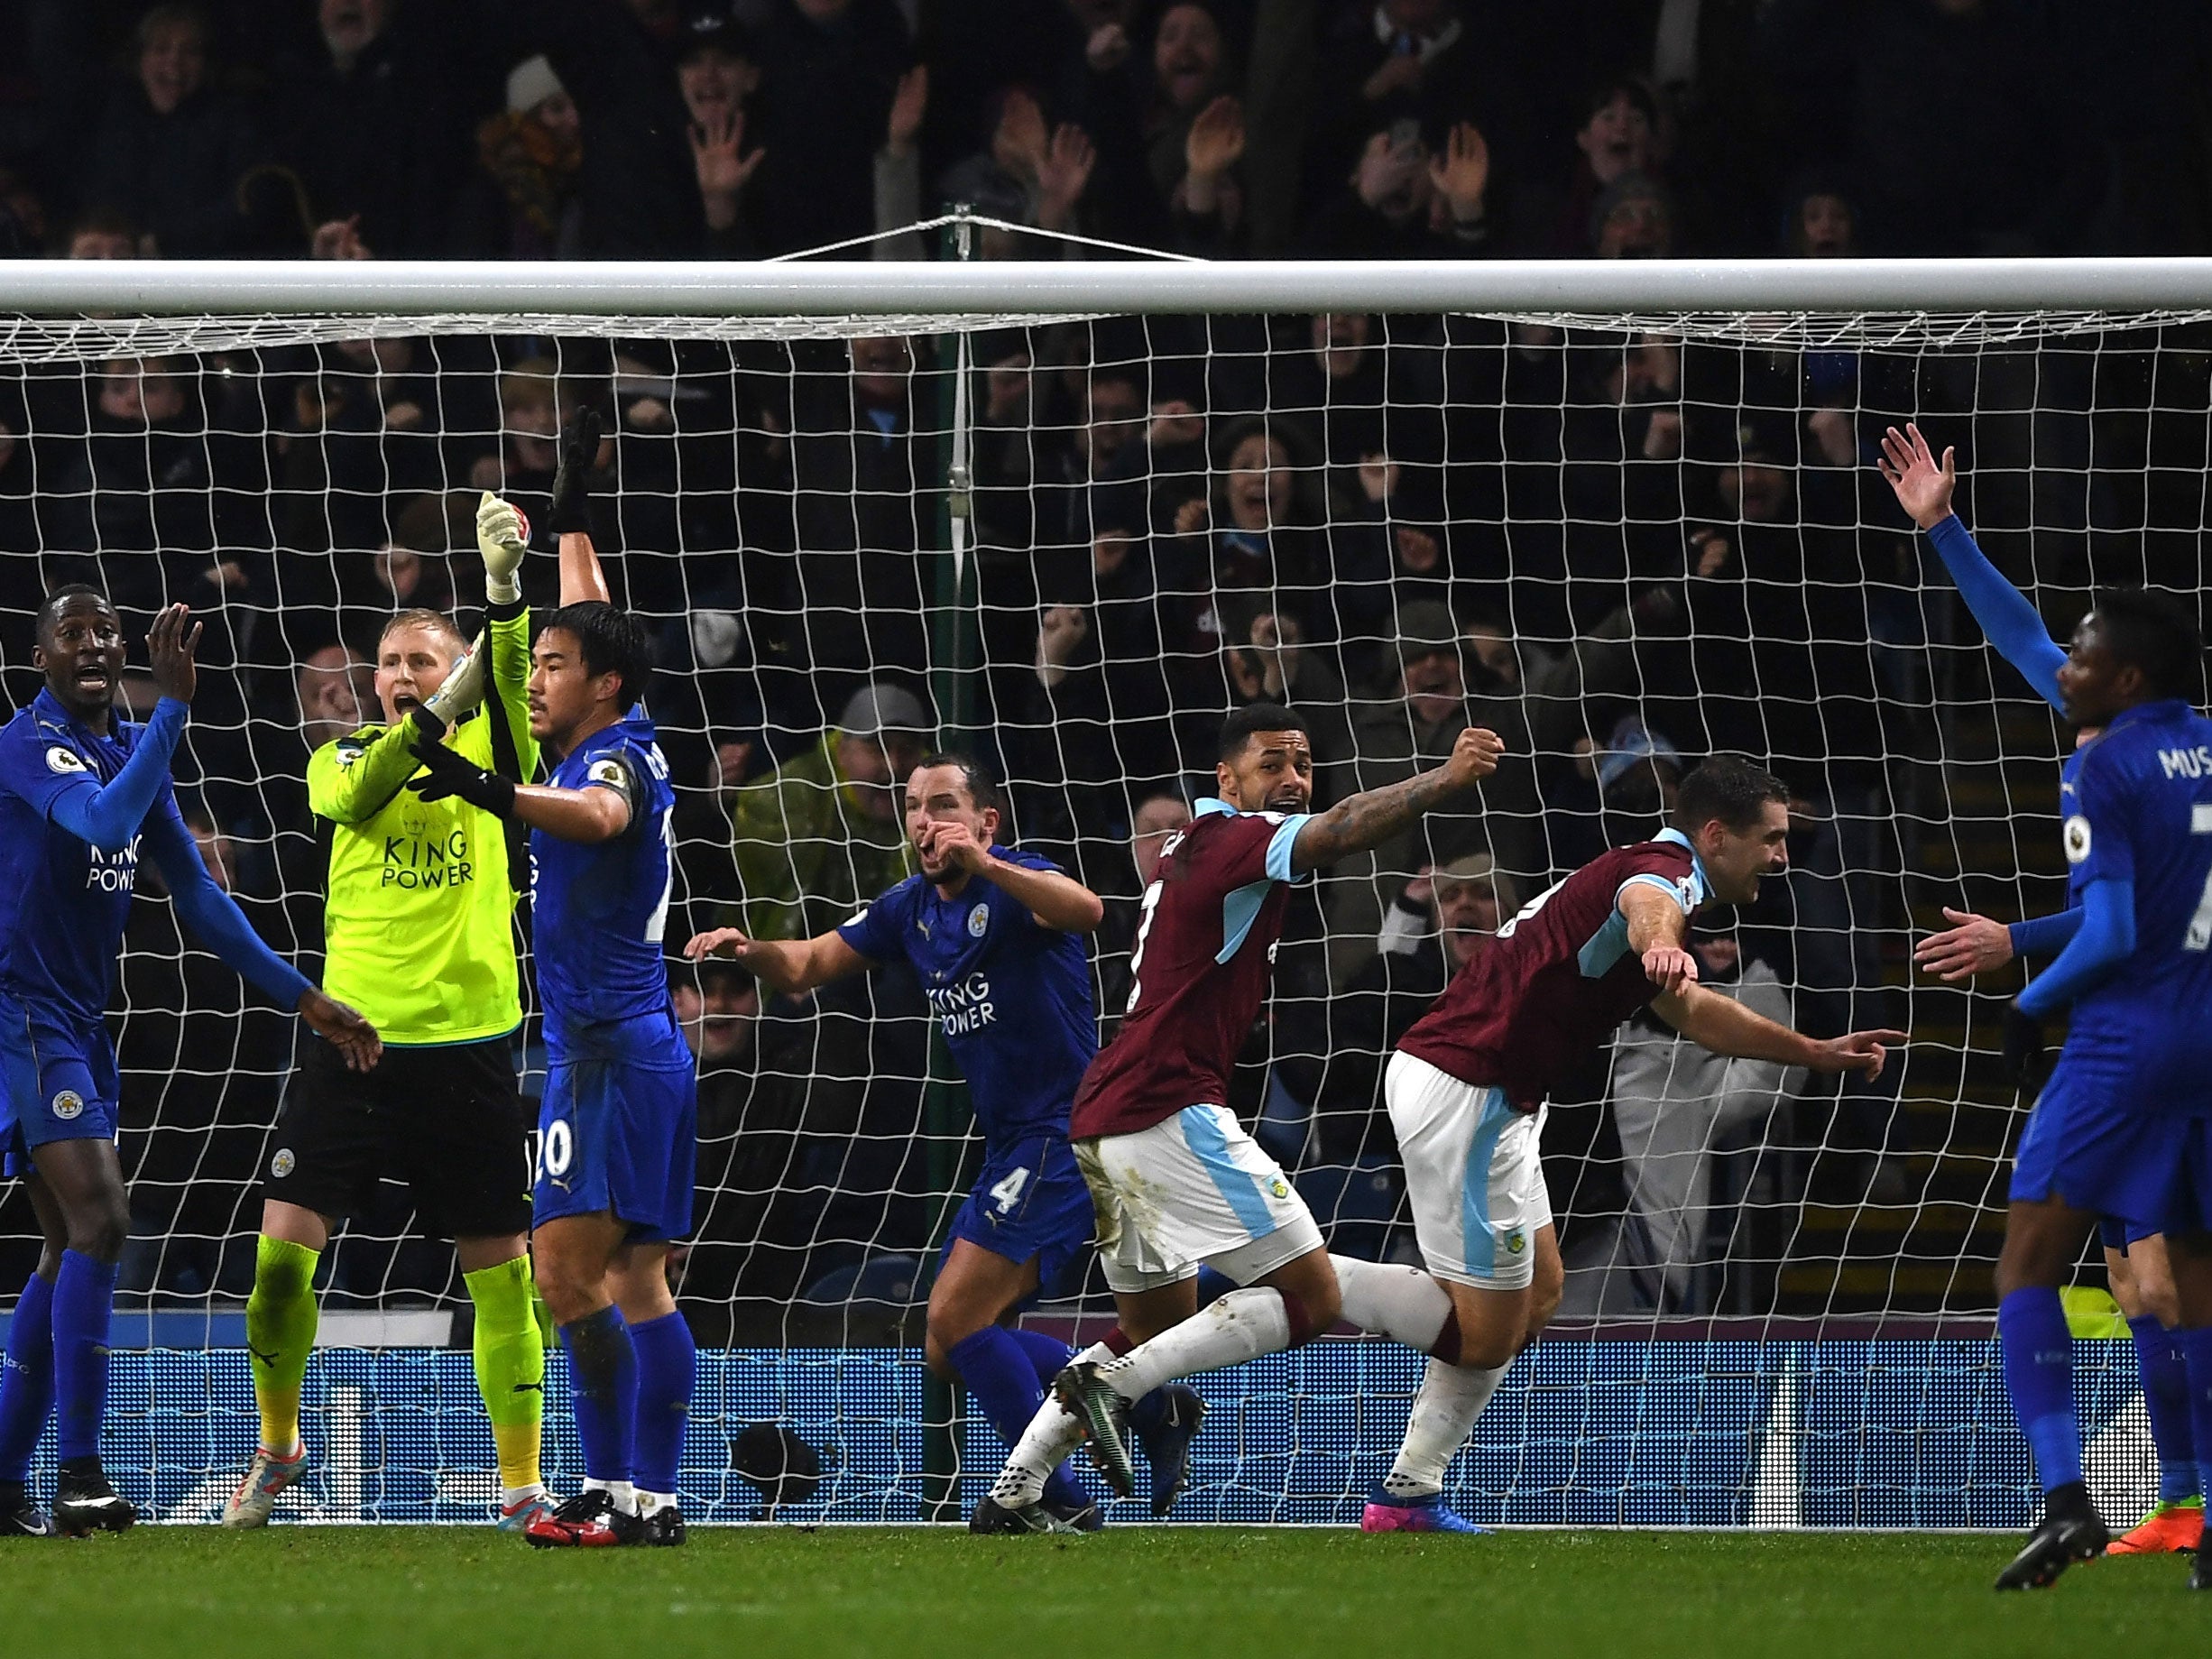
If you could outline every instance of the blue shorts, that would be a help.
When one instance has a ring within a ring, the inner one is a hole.
[[[1041,1296],[1069,1295],[1079,1289],[1095,1230],[1093,1203],[1065,1136],[1037,1136],[991,1152],[971,1194],[954,1219],[939,1263],[960,1238],[1018,1264],[1037,1258]]]
[[[2186,1111],[2145,1110],[2141,1092],[2120,1066],[2064,1052],[2032,1111],[2017,1152],[2009,1195],[2015,1202],[2038,1202],[2056,1197],[2074,1207],[2098,1212],[2103,1240],[2121,1245],[2153,1233],[2196,1231],[2200,1226],[2195,1174],[2204,1160],[2205,1120]]]
[[[607,1212],[628,1224],[631,1241],[659,1242],[678,1239],[691,1228],[696,1152],[696,1078],[694,1060],[669,1012],[564,1031],[554,1046],[539,1118],[533,1195],[533,1227],[567,1216]]]
[[[115,1139],[118,1125],[118,1077],[113,1044],[103,1021],[86,1022],[54,1009],[35,1008],[0,991],[0,1174],[16,1178],[30,1173],[30,1149],[51,1141],[95,1138]]]

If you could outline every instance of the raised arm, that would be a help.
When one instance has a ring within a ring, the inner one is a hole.
[[[787,995],[802,994],[843,977],[869,970],[873,964],[834,930],[804,941],[768,941],[752,939],[739,929],[725,927],[696,935],[685,945],[684,955],[694,963],[714,955],[736,962],[773,990]]]
[[[1723,995],[1693,982],[1654,999],[1652,1009],[1687,1038],[1716,1055],[1799,1065],[1821,1073],[1856,1072],[1877,1077],[1885,1063],[1887,1048],[1906,1041],[1906,1033],[1892,1030],[1860,1030],[1834,1039],[1814,1040]]]
[[[512,751],[513,773],[518,782],[527,782],[536,770],[537,743],[529,728],[527,685],[530,671],[530,613],[521,588],[520,571],[527,552],[527,525],[519,510],[488,491],[481,498],[476,522],[477,541],[485,569],[486,631],[489,640],[489,717],[503,722],[505,741],[494,743],[493,753],[502,762],[498,770],[508,770],[502,747]]]
[[[180,604],[167,607],[153,622],[148,635],[149,656],[160,701],[131,758],[105,786],[82,769],[67,775],[69,784],[54,794],[47,809],[51,820],[106,854],[119,852],[137,834],[170,775],[173,752],[184,729],[197,683],[193,652],[203,626],[196,622],[185,629],[187,608]]]
[[[589,481],[604,429],[597,410],[587,407],[578,410],[561,434],[561,453],[548,523],[559,539],[559,603],[564,605],[586,601],[612,602],[590,536]]]
[[[581,789],[542,785],[523,787],[440,743],[417,740],[411,752],[429,775],[409,786],[427,802],[455,796],[502,819],[513,819],[568,842],[594,845],[615,838],[629,830],[635,816],[638,784],[627,763],[613,760],[594,763],[592,781]],[[604,777],[597,770],[602,763],[611,769]]]
[[[1299,830],[1291,848],[1291,869],[1298,874],[1332,865],[1350,854],[1377,847],[1494,772],[1504,751],[1503,741],[1493,731],[1470,727],[1460,733],[1450,756],[1442,765],[1399,783],[1351,796],[1327,811],[1310,817]]]
[[[1909,423],[1903,433],[1892,427],[1885,435],[1880,469],[1900,502],[1930,539],[1991,643],[2054,708],[2062,706],[2055,676],[2067,653],[2053,641],[2034,606],[1991,564],[1951,508],[1956,484],[1955,449],[1947,447],[1940,466],[1917,426]]]

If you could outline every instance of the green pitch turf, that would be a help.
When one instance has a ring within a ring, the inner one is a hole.
[[[1077,1540],[977,1538],[945,1529],[701,1530],[683,1550],[539,1553],[486,1529],[276,1527],[255,1534],[147,1526],[116,1538],[0,1542],[0,1651],[124,1656],[268,1654],[613,1659],[696,1654],[1014,1659],[1020,1655],[1203,1654],[1203,1659],[1396,1659],[1415,1654],[1618,1655],[1621,1659],[1756,1654],[1931,1659],[1965,1655],[2180,1650],[2212,1626],[2212,1595],[2191,1595],[2181,1559],[2120,1559],[2076,1567],[2051,1591],[1997,1596],[1987,1586],[2013,1546],[2000,1537],[1527,1532],[1478,1538],[1364,1537],[1350,1530],[1136,1529]]]

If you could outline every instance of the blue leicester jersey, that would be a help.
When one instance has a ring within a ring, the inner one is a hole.
[[[118,853],[106,853],[50,819],[56,802],[69,790],[99,788],[115,777],[145,734],[143,724],[112,720],[109,736],[99,736],[76,720],[44,689],[0,730],[0,986],[22,1000],[96,1022],[105,1014],[135,884],[143,836],[136,834]],[[189,845],[170,784],[163,780],[146,821],[169,820]]]
[[[559,1029],[657,1013],[668,1008],[669,992],[662,944],[672,885],[674,793],[652,724],[637,707],[628,717],[587,737],[554,769],[550,782],[561,788],[615,788],[631,798],[632,816],[623,834],[596,845],[564,841],[539,829],[531,833],[533,948],[550,1042]]]
[[[1078,935],[1042,926],[1023,904],[993,882],[972,876],[951,900],[918,873],[899,883],[836,931],[860,954],[880,963],[903,957],[912,963],[955,1060],[968,1080],[979,1125],[990,1147],[1003,1147],[1040,1132],[1066,1135],[1070,1103],[1097,1046],[1093,996],[1083,947]],[[1057,867],[1034,853],[993,846],[991,856],[1025,869],[1055,871]]]
[[[2109,976],[2081,995],[2073,1006],[2069,1039],[2124,1041],[2146,1057],[2180,1041],[2194,1055],[2212,1018],[2212,724],[2180,700],[2141,705],[2122,714],[2066,761],[2061,782],[2062,834],[2073,901],[2099,879],[2134,883],[2136,949]]]

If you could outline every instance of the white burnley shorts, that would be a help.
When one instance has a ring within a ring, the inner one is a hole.
[[[1305,1203],[1275,1160],[1252,1139],[1223,1105],[1193,1105],[1147,1129],[1075,1141],[1076,1160],[1094,1200],[1101,1260],[1109,1286],[1120,1293],[1139,1292],[1191,1278],[1202,1262],[1245,1285],[1322,1246],[1321,1233]]]
[[[1553,1220],[1538,1153],[1544,1110],[1533,1114],[1514,1111],[1500,1089],[1465,1083],[1401,1050],[1391,1056],[1385,1075],[1385,1098],[1403,1158],[1416,1238],[1431,1276],[1476,1287],[1508,1291],[1526,1288],[1533,1282],[1535,1233]]]

